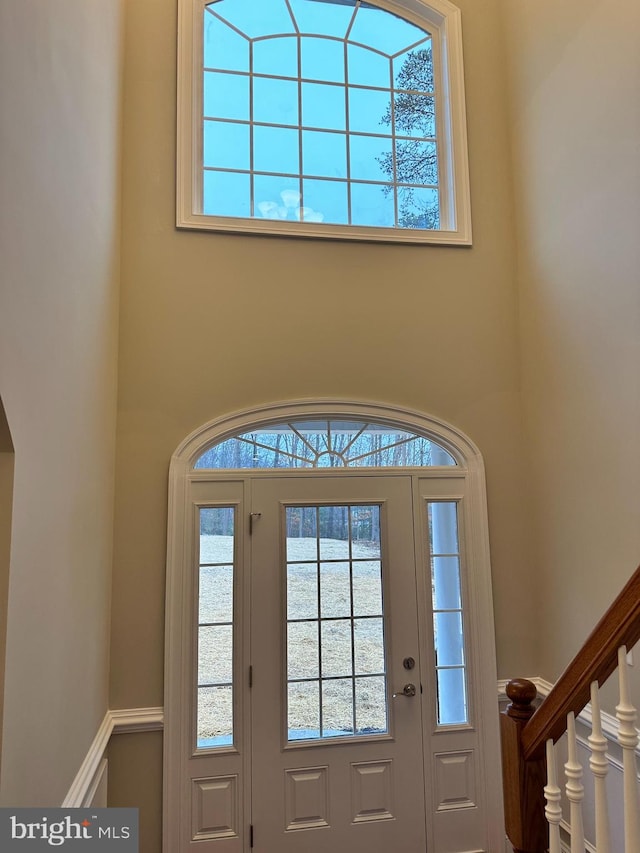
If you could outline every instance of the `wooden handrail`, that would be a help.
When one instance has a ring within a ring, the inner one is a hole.
[[[543,702],[534,712],[536,685],[525,679],[511,680],[505,689],[510,703],[500,717],[505,818],[505,828],[515,853],[545,853],[548,849],[548,825],[545,815],[544,781],[546,776],[545,743],[550,739],[557,741],[566,731],[568,713],[573,712],[577,717],[590,699],[590,686],[596,680],[600,686],[618,667],[618,649],[623,646],[630,650],[640,639],[640,566],[629,580]]]
[[[546,698],[524,726],[521,735],[521,746],[525,761],[543,759],[547,739],[558,740],[566,730],[566,715],[572,711],[577,715],[583,710],[590,698],[590,685],[595,680],[601,686],[618,666],[618,650],[622,645],[630,649],[640,640],[640,566],[619,594]]]

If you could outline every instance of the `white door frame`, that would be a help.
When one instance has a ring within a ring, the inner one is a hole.
[[[415,432],[442,445],[457,460],[454,468],[421,469],[421,476],[428,476],[430,470],[440,476],[464,474],[468,524],[467,544],[473,571],[469,573],[467,607],[471,616],[469,640],[474,652],[474,716],[482,737],[484,761],[482,769],[484,790],[493,801],[487,803],[489,852],[502,849],[504,834],[498,715],[495,688],[497,677],[485,478],[483,461],[479,449],[464,433],[447,423],[419,412],[385,404],[356,401],[320,399],[280,402],[226,415],[204,424],[189,435],[179,446],[170,461],[169,484],[165,641],[165,689],[163,835],[163,853],[177,853],[180,849],[184,820],[191,822],[191,814],[183,814],[182,780],[184,728],[189,722],[184,701],[190,688],[190,671],[187,663],[193,641],[184,614],[191,605],[185,598],[185,572],[191,565],[191,554],[187,553],[184,532],[189,510],[189,491],[193,482],[229,479],[229,473],[193,469],[194,461],[211,445],[251,429],[302,418],[319,419],[356,420],[382,423]],[[378,473],[396,471],[401,469],[378,469]]]

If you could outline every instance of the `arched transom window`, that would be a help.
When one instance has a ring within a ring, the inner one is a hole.
[[[356,421],[319,420],[315,421],[295,421],[270,425],[226,439],[212,446],[199,456],[193,466],[197,469],[298,468],[325,468],[454,466],[457,462],[448,451],[432,440],[394,426]]]
[[[438,11],[418,0],[406,0],[406,16],[386,8],[385,0],[375,4],[352,0],[182,0],[181,30],[178,224],[202,227],[372,239],[438,239],[443,242],[469,242],[459,30],[454,32],[452,6],[437,0]]]

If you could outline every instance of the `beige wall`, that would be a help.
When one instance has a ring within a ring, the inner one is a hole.
[[[171,452],[192,429],[220,414],[274,400],[326,396],[387,401],[438,415],[465,430],[484,452],[488,477],[500,671],[533,666],[531,631],[511,605],[522,591],[531,600],[522,494],[513,238],[498,2],[463,2],[475,241],[472,249],[357,244],[179,232],[174,228],[176,0],[142,0],[127,5],[124,142],[122,293],[113,632],[112,705],[118,707],[159,705],[162,701],[163,621],[167,471]]]
[[[640,485],[640,239],[640,172],[638,153],[640,133],[640,6],[636,0],[578,0],[522,2],[504,1],[507,26],[518,228],[520,307],[523,353],[523,386],[528,446],[531,451],[530,478],[535,502],[535,575],[545,594],[539,673],[554,680],[640,560],[638,489]]]
[[[141,0],[127,5],[125,78],[122,291],[111,702],[114,707],[155,706],[162,702],[164,587],[168,463],[177,445],[193,428],[223,413],[275,400],[332,396],[385,401],[429,412],[459,426],[481,447],[487,465],[499,664],[501,674],[532,670],[535,661],[532,629],[513,605],[521,596],[532,603],[536,587],[529,574],[523,485],[511,193],[498,2],[461,2],[463,8],[475,239],[472,249],[354,244],[178,232],[174,226],[176,0]],[[140,788],[135,796],[146,811],[160,808],[153,795]]]
[[[110,807],[134,807],[139,809],[139,819],[140,853],[160,853],[162,846],[162,824],[159,810],[162,794],[163,777],[162,756],[162,733],[158,732],[118,734],[112,737],[108,749],[108,803]]]
[[[104,716],[108,701],[109,617],[116,389],[116,341],[118,257],[118,177],[121,0],[0,0],[0,183],[4,208],[0,240],[0,391],[16,448],[7,648],[1,802],[7,805],[56,805],[62,801]]]

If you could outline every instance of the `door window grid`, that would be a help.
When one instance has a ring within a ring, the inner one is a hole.
[[[338,35],[316,32],[320,18],[306,32],[302,7],[296,20],[296,4],[278,4],[280,24],[290,31],[251,34],[251,22],[238,17],[239,4],[227,0],[204,7],[203,93],[203,214],[399,228],[439,229],[440,225],[439,176],[431,37],[428,32],[384,10],[354,1],[349,24]],[[315,8],[328,18],[339,13],[326,4]],[[335,135],[332,151],[326,153],[331,134]],[[229,50],[228,41],[237,42],[236,50]],[[285,60],[276,58],[276,44]],[[260,107],[270,104],[266,114]]]
[[[457,501],[434,501],[427,503],[434,637],[437,700],[436,717],[438,726],[458,725],[469,723],[467,699],[466,670],[458,528]]]
[[[234,604],[233,593],[234,571],[235,508],[230,506],[200,508],[199,513],[198,608],[197,660],[197,703],[196,746],[199,750],[232,746],[234,737],[233,722],[233,621]]]
[[[380,539],[379,506],[350,505],[286,507],[287,560],[287,696],[288,742],[348,736],[355,737],[387,732],[386,684]]]

